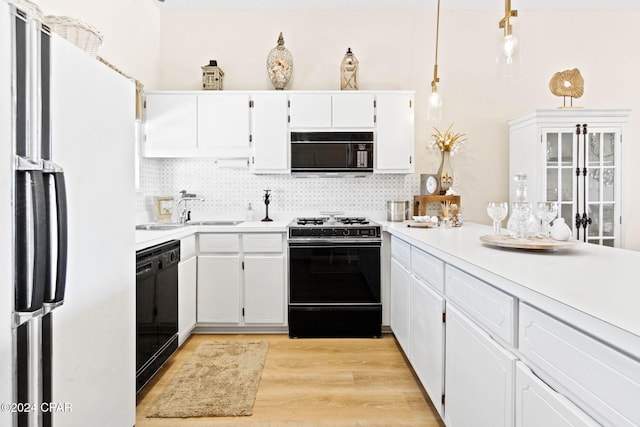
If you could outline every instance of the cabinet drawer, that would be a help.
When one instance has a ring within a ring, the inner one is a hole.
[[[180,255],[181,261],[187,260],[192,257],[196,254],[196,239],[195,234],[181,239],[180,242]]]
[[[444,295],[444,263],[440,260],[413,246],[411,249],[411,268],[412,272],[421,278],[429,285]]]
[[[510,345],[515,345],[515,314],[517,301],[513,297],[462,271],[447,264],[446,268],[445,291],[446,295],[449,299],[481,325],[495,338],[499,337]]]
[[[626,426],[640,426],[640,411],[638,405],[640,401],[640,363],[570,326],[528,305],[520,303],[519,344],[522,357],[526,359],[539,377],[567,396],[597,421],[605,425]]]
[[[410,245],[406,242],[392,235],[391,242],[391,256],[401,265],[407,269],[411,268],[410,267]]]
[[[269,252],[283,252],[283,236],[280,234],[261,233],[257,234],[243,234],[242,237],[243,252],[256,252],[260,253]]]
[[[239,234],[199,234],[199,252],[209,252],[224,253],[239,252]]]

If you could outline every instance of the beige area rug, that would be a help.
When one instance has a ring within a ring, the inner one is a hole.
[[[242,416],[251,415],[267,352],[268,341],[263,340],[255,341],[217,341],[201,343],[171,380],[162,394],[150,409],[147,417],[164,418]]]

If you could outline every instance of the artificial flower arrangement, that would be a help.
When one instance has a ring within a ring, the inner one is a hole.
[[[433,148],[436,148],[443,152],[451,152],[452,154],[458,151],[467,140],[465,134],[458,132],[454,134],[452,130],[453,124],[452,122],[444,133],[434,127],[434,132],[432,136],[431,144]]]

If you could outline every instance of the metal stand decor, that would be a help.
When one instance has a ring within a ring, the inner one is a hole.
[[[581,125],[576,123],[576,178],[576,207],[575,222],[577,237],[576,235],[577,240],[580,240],[580,228],[582,225],[583,233],[583,242],[586,242],[587,236],[587,225],[592,224],[592,220],[587,214],[587,209],[586,182],[587,172],[586,161],[587,153],[586,149],[587,145],[587,124],[582,125],[583,144],[582,155],[583,153],[582,166],[582,171],[580,167],[580,145]],[[580,212],[580,195],[579,191],[580,185],[580,176],[582,172],[582,215]]]
[[[265,191],[264,189],[265,195],[264,193],[263,200],[264,200],[266,213],[264,218],[260,221],[265,222],[269,222],[273,221],[273,220],[269,218],[268,212],[268,208],[270,203],[271,194],[271,190],[266,189]]]

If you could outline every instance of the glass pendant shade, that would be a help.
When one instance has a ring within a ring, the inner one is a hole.
[[[511,34],[499,38],[496,57],[497,75],[500,78],[514,78],[520,76],[520,51],[521,51],[517,37]]]
[[[443,102],[441,94],[437,90],[437,88],[431,90],[432,91],[429,97],[428,104],[428,115],[427,119],[430,121],[441,121],[442,117]]]

